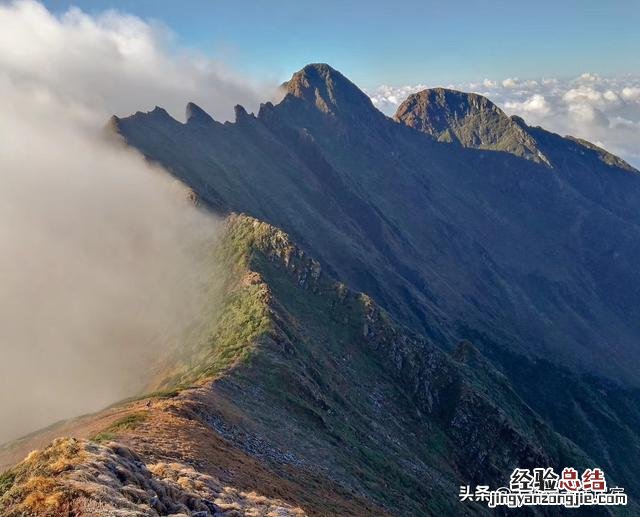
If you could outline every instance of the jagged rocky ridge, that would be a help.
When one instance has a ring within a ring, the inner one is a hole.
[[[314,514],[327,515],[403,515],[484,513],[486,508],[458,504],[457,485],[471,483],[504,484],[514,466],[587,465],[592,462],[579,448],[550,429],[515,393],[506,377],[493,368],[469,342],[462,342],[451,355],[397,323],[366,294],[353,292],[324,272],[320,264],[299,248],[283,231],[243,215],[230,217],[222,255],[232,271],[227,303],[219,322],[239,312],[248,317],[262,314],[266,323],[245,341],[233,326],[223,325],[224,332],[214,331],[190,352],[199,358],[182,357],[179,377],[167,370],[166,388],[179,389],[174,395],[134,403],[125,417],[92,438],[95,442],[59,441],[8,472],[9,484],[0,495],[0,510],[10,515],[31,508],[49,508],[52,516],[62,508],[117,509],[125,515],[154,515],[169,512],[222,515],[235,509],[245,514],[264,515],[277,507],[282,515]],[[236,470],[257,478],[249,489],[228,473]],[[259,473],[264,468],[279,483],[276,497]],[[240,341],[220,359],[218,353],[227,341],[225,332]],[[46,482],[46,495],[35,481],[35,470]],[[136,415],[138,424],[124,426],[118,422],[133,421]],[[222,454],[209,458],[211,451],[222,448]],[[323,500],[330,489],[334,499]]]
[[[632,168],[594,148],[508,118],[488,101],[466,95],[465,118],[452,117],[449,95],[412,119],[435,127],[434,110],[440,109],[440,118],[450,124],[452,134],[468,131],[487,134],[486,145],[498,148],[516,135],[516,146],[508,152],[471,149],[438,142],[431,137],[385,117],[355,85],[326,65],[311,65],[296,74],[286,85],[287,93],[279,105],[263,104],[257,117],[238,107],[236,123],[219,124],[191,105],[187,124],[179,123],[161,109],[112,121],[112,128],[151,159],[161,163],[193,188],[203,202],[218,210],[245,212],[283,228],[315,256],[338,278],[371,295],[403,322],[446,343],[455,343],[469,328],[483,333],[500,346],[538,357],[555,356],[557,363],[634,382],[640,361],[637,349],[639,293],[635,258],[639,255],[640,219],[637,208],[640,177]],[[526,146],[529,159],[514,156]]]

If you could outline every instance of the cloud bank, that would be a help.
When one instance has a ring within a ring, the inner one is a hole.
[[[89,115],[97,115],[104,121],[105,114],[127,115],[138,110],[148,110],[160,104],[174,116],[182,119],[187,102],[194,101],[219,120],[232,120],[234,104],[241,104],[251,111],[278,89],[275,84],[257,83],[236,73],[223,63],[188,49],[176,47],[169,29],[117,11],[108,11],[93,17],[75,7],[56,17],[36,1],[19,1],[0,7],[0,69],[11,76],[20,85],[46,85],[48,93],[69,104],[81,103],[90,106]]]
[[[179,343],[184,330],[201,318],[203,285],[215,275],[207,256],[219,235],[220,222],[189,204],[186,190],[163,171],[148,165],[140,155],[106,136],[102,129],[109,115],[156,103],[182,110],[187,99],[196,98],[215,113],[219,106],[254,95],[214,63],[181,53],[169,54],[157,29],[137,19],[111,12],[94,18],[74,9],[58,18],[33,1],[0,6],[0,243],[0,443],[58,420],[97,409],[138,392],[153,374],[157,359]]]
[[[544,78],[523,80],[513,77],[500,80],[486,78],[475,83],[465,83],[451,84],[446,87],[482,94],[493,101],[510,115],[520,115],[530,125],[539,125],[551,131],[564,135],[570,135],[586,139],[620,156],[636,167],[640,169],[640,74],[616,77],[604,77],[591,73],[585,73],[578,77],[569,79]],[[410,94],[428,87],[422,84],[407,86],[382,86],[368,92],[376,106],[388,115],[392,115],[400,103]]]

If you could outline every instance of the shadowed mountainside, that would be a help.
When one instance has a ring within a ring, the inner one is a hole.
[[[454,133],[480,126],[487,117],[497,119],[480,131],[498,146],[516,132],[532,152],[541,153],[550,165],[536,163],[505,152],[470,149],[442,142],[383,116],[357,87],[327,65],[309,65],[284,85],[288,92],[278,105],[264,104],[256,118],[237,106],[235,123],[219,124],[191,104],[187,124],[179,123],[161,109],[111,121],[111,127],[152,160],[158,161],[197,192],[202,201],[218,210],[244,212],[283,228],[340,280],[371,295],[404,324],[439,340],[444,347],[454,345],[470,329],[490,336],[494,349],[497,345],[534,357],[553,357],[556,363],[637,383],[640,292],[636,258],[640,255],[639,174],[627,165],[595,147],[525,125],[521,120],[507,118],[488,101],[468,96],[464,109],[489,113],[450,129]],[[420,127],[436,125],[431,113],[444,103],[441,119],[451,121],[450,93],[424,113],[418,112],[411,120],[425,119]]]

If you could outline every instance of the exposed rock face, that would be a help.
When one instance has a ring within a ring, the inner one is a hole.
[[[201,108],[194,103],[191,102],[186,105],[186,120],[188,124],[197,124],[210,125],[215,123],[214,119],[207,113]]]
[[[419,131],[426,133],[443,142],[456,142],[466,147],[507,152],[522,158],[549,165],[549,161],[538,147],[536,141],[518,124],[487,98],[480,95],[441,88],[432,88],[410,95],[398,108],[394,117],[395,120]]]
[[[566,138],[575,142],[584,148],[578,151],[579,153],[584,154],[589,152],[608,165],[632,172],[638,172],[635,168],[619,157],[594,144],[583,139],[567,136]]]
[[[290,81],[283,84],[288,96],[299,99],[308,104],[312,104],[320,111],[327,114],[349,114],[353,115],[357,113],[375,110],[369,97],[341,74],[326,64],[313,64],[307,66],[293,75]]]
[[[494,382],[501,379],[501,375],[486,363],[478,363],[469,371],[432,346],[420,339],[403,333],[391,325],[370,300],[366,299],[364,304],[367,329],[367,342],[393,366],[398,379],[412,396],[420,410],[440,423],[457,447],[455,456],[458,467],[465,473],[465,477],[481,483],[481,479],[492,478],[494,483],[504,482],[504,474],[514,465],[555,464],[560,458],[552,459],[545,451],[543,435],[552,441],[557,440],[527,407],[519,401],[507,383]],[[476,376],[481,376],[484,389],[502,392],[502,396],[510,398],[509,404],[517,407],[516,412],[528,420],[532,428],[527,431],[519,428],[507,415],[504,408],[496,407],[486,395],[479,391]],[[480,371],[476,369],[480,364],[489,371]]]

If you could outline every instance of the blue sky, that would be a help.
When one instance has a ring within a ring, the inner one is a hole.
[[[640,0],[604,2],[569,0],[526,2],[498,0],[479,2],[418,2],[384,3],[328,0],[324,2],[219,0],[117,2],[112,0],[47,0],[44,7],[34,0],[0,1],[0,79],[26,80],[60,98],[61,103],[79,104],[103,122],[111,113],[122,116],[160,104],[176,117],[183,117],[186,103],[193,100],[219,120],[233,120],[233,106],[239,103],[252,112],[267,99],[275,100],[277,85],[309,62],[328,62],[369,93],[375,106],[390,116],[409,93],[430,87],[443,86],[485,95],[508,113],[555,132],[585,138],[640,166]]]
[[[176,33],[176,45],[192,47],[233,64],[234,68],[257,76],[284,79],[308,62],[329,62],[363,87],[420,82],[443,83],[472,80],[484,77],[512,77],[572,76],[588,71],[610,76],[640,71],[640,2],[636,0],[603,1],[581,0],[541,0],[536,2],[512,0],[462,1],[332,1],[312,2],[285,0],[268,1],[226,0],[140,0],[132,2],[101,0],[51,1],[44,2],[53,12],[62,12],[74,4],[91,14],[111,8],[163,23]]]

